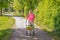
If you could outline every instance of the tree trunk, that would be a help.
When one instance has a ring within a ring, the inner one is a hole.
[[[0,16],[2,16],[2,9],[1,7]]]

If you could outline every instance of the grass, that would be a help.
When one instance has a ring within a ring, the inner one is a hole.
[[[47,25],[43,25],[39,22],[36,21],[34,22],[44,30],[51,31],[49,32],[53,31],[47,27],[45,26]]]
[[[10,36],[12,32],[11,28],[14,23],[15,22],[13,18],[4,16],[0,16],[0,40],[9,40]]]

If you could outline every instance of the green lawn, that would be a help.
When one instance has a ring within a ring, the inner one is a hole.
[[[9,40],[9,38],[12,32],[11,28],[15,21],[13,18],[4,16],[0,16],[0,40]]]

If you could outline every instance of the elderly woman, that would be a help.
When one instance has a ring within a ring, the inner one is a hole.
[[[34,28],[34,22],[35,16],[33,12],[31,11],[33,10],[30,10],[28,15],[27,16],[27,30],[33,30]]]

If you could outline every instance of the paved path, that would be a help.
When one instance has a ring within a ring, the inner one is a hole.
[[[12,17],[15,18],[16,21],[14,27],[12,29],[14,30],[12,35],[11,36],[10,40],[54,40],[49,36],[48,35],[48,34],[40,29],[39,28],[35,28],[35,35],[33,36],[27,36],[26,33],[26,28],[25,30],[26,24],[26,20],[24,18],[20,17]]]

